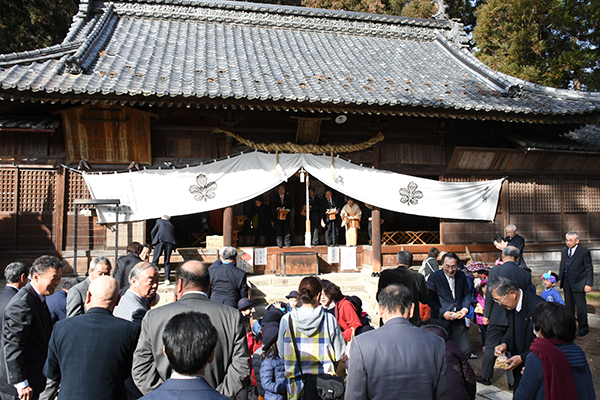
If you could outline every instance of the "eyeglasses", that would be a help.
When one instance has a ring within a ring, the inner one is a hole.
[[[502,305],[503,301],[504,301],[508,294],[508,292],[500,301],[495,298],[493,298],[494,302],[496,302],[498,304]]]

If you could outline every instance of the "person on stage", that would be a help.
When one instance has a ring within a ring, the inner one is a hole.
[[[360,221],[362,214],[361,208],[356,204],[352,198],[347,198],[347,204],[342,208],[341,215],[342,221],[342,225],[346,230],[346,246],[356,246],[357,242],[357,236],[358,230],[360,226]]]
[[[276,218],[275,217],[276,237],[277,244],[281,249],[285,243],[286,248],[291,246],[291,229],[290,225],[291,221],[290,213],[291,215],[292,203],[289,194],[287,194],[284,186],[280,185],[278,188],[278,194],[274,203]]]
[[[337,246],[338,236],[338,225],[337,221],[339,218],[339,213],[340,207],[337,199],[333,197],[331,190],[326,190],[324,199],[322,200],[321,213],[321,225],[325,230],[325,238],[327,246]]]

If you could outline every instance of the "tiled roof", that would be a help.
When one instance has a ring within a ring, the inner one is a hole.
[[[600,93],[563,90],[528,83],[492,70],[482,64],[463,46],[465,37],[461,25],[453,21],[415,19],[381,15],[218,0],[164,0],[94,1],[82,0],[79,11],[67,36],[62,44],[45,49],[16,54],[0,55],[0,98],[25,96],[43,100],[45,95],[62,96],[70,99],[102,95],[116,101],[180,102],[196,103],[210,99],[245,100],[255,102],[273,101],[293,105],[311,106],[322,104],[339,107],[359,106],[382,110],[425,108],[451,114],[455,112],[501,113],[526,119],[564,115],[600,118]]]
[[[600,149],[600,126],[595,124],[589,124],[563,135],[564,137],[580,144],[588,148],[593,148],[598,152]]]
[[[20,117],[12,117],[0,116],[0,128],[11,129],[17,129],[46,130],[54,130],[58,127],[60,123],[59,119],[55,118],[42,118]]]

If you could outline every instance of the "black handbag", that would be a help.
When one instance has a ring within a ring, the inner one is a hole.
[[[304,374],[302,370],[300,356],[295,336],[291,314],[289,320],[289,327],[293,346],[304,386],[304,391],[303,400],[343,400],[344,396],[345,388],[344,378],[342,377],[325,374]]]

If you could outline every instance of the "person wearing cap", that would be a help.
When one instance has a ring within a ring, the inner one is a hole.
[[[542,282],[544,289],[542,293],[540,294],[542,298],[548,302],[555,302],[560,304],[565,305],[564,301],[561,295],[555,288],[558,281],[558,275],[550,271],[542,275]]]
[[[257,348],[260,347],[260,341],[256,340],[253,330],[252,330],[254,322],[251,314],[255,311],[254,304],[249,298],[243,298],[238,301],[238,310],[242,313],[243,323],[246,333],[247,339],[250,356],[254,353]]]
[[[277,341],[279,329],[279,324],[270,321],[263,329],[263,346],[262,361],[260,369],[260,376],[261,382],[264,392],[264,400],[283,400],[286,394],[285,377],[285,371],[284,362],[279,355],[277,345]]]
[[[292,309],[299,306],[298,301],[298,291],[294,290],[293,290],[285,297],[288,299],[288,303],[286,305],[286,311],[290,313]]]

